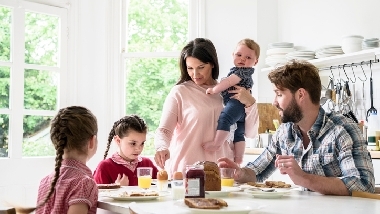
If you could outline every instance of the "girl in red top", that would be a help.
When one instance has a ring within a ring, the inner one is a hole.
[[[138,181],[136,168],[141,167],[153,167],[152,178],[155,179],[158,171],[156,167],[150,159],[145,157],[141,157],[140,155],[143,150],[147,132],[147,126],[143,119],[136,115],[130,115],[122,118],[114,123],[109,135],[107,148],[103,159],[99,164],[94,172],[94,179],[99,184],[104,184],[119,183],[123,186],[138,186]],[[118,151],[109,158],[106,159],[112,139],[118,146]]]
[[[55,171],[41,180],[38,192],[37,208],[16,208],[17,213],[30,213],[34,211],[38,214],[65,213],[70,214],[93,214],[97,212],[98,188],[93,178],[91,170],[86,166],[86,162],[94,155],[97,149],[97,134],[98,130],[96,117],[88,109],[78,106],[73,106],[61,109],[51,122],[51,127],[50,134],[51,140],[56,150],[56,156]]]

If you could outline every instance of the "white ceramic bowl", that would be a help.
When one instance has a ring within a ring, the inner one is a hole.
[[[341,43],[342,47],[344,45],[351,44],[355,44],[362,43],[363,39],[357,38],[346,38],[342,39]]]
[[[357,52],[362,50],[362,46],[361,43],[358,43],[358,45],[342,45],[342,49],[345,54],[350,53]]]

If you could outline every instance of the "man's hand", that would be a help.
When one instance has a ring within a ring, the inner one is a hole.
[[[285,174],[289,175],[289,176],[294,183],[294,184],[298,185],[303,178],[305,173],[300,167],[297,162],[294,158],[293,156],[285,155],[276,155],[276,157],[275,166],[279,168],[281,174]]]

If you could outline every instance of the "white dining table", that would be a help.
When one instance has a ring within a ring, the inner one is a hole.
[[[280,214],[288,213],[295,214],[299,213],[316,214],[337,214],[341,213],[348,214],[380,214],[380,200],[346,196],[328,196],[313,192],[305,191],[296,188],[291,190],[289,193],[279,198],[258,198],[243,192],[232,192],[224,197],[218,197],[228,202],[229,205],[253,208],[246,213],[252,214],[257,213],[268,214]],[[166,196],[156,198],[158,199],[143,201],[136,201],[135,207],[147,213],[158,214],[175,214],[198,213],[184,205],[183,200],[173,200],[170,194]],[[106,210],[112,213],[129,213],[129,204],[134,201],[120,201],[107,197],[103,197],[101,193],[98,200],[98,208],[101,210]],[[225,213],[221,210],[209,211],[208,209],[207,213]],[[137,187],[125,187],[131,190]],[[234,212],[228,212],[232,214]]]

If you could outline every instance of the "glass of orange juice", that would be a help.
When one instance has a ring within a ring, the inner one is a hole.
[[[152,167],[139,167],[137,168],[138,186],[141,188],[145,189],[145,190],[150,188],[152,180],[152,171],[153,171]]]
[[[234,178],[235,169],[231,168],[220,168],[221,180],[221,186],[227,186],[232,187],[234,183]]]

